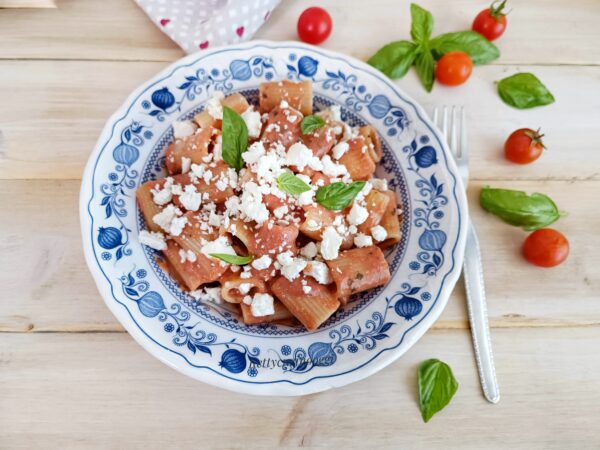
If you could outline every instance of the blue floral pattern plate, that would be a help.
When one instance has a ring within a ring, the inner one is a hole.
[[[84,172],[80,199],[80,212],[84,248],[88,264],[106,304],[131,335],[154,356],[182,373],[217,386],[246,393],[269,395],[302,395],[344,385],[373,374],[398,358],[419,339],[440,314],[459,275],[462,264],[467,218],[466,198],[455,165],[439,133],[421,108],[378,71],[353,58],[298,43],[256,41],[194,54],[177,61],[134,92],[106,124]],[[267,80],[312,80],[317,109],[339,103],[343,119],[354,125],[370,123],[381,133],[384,156],[376,175],[388,179],[389,187],[397,192],[402,212],[402,242],[385,253],[393,276],[388,285],[362,294],[332,316],[317,332],[307,332],[304,328],[278,325],[245,326],[231,306],[193,297],[182,291],[156,263],[156,254],[138,243],[138,233],[145,225],[135,203],[135,192],[140,183],[163,176],[164,150],[173,137],[171,122],[192,117],[215,91],[241,92],[256,104],[259,84]]]

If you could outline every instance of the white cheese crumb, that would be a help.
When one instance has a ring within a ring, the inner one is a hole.
[[[340,164],[334,163],[329,155],[324,155],[321,160],[323,167],[323,173],[327,176],[332,177],[336,177],[344,175],[348,173],[347,169],[344,165]]]
[[[266,269],[271,266],[272,260],[268,255],[265,255],[255,260],[252,263],[252,267],[258,270],[262,270]]]
[[[302,289],[304,294],[309,294],[312,290],[313,289],[309,286],[303,286]]]
[[[298,197],[298,204],[301,206],[310,205],[314,203],[315,192],[314,190],[310,190],[308,191],[302,192]]]
[[[256,293],[253,298],[251,305],[251,312],[254,317],[260,317],[274,314],[274,300],[272,296],[268,294]]]
[[[310,242],[300,250],[300,254],[306,258],[311,259],[315,258],[317,254],[317,247],[315,243],[314,242]]]
[[[338,160],[349,150],[349,144],[346,142],[340,142],[333,147],[332,152],[334,158]]]
[[[354,245],[357,247],[367,247],[373,245],[373,242],[371,237],[362,233],[358,233],[354,238]]]
[[[287,101],[285,100],[281,100],[279,107],[282,109],[289,108],[289,105]]]
[[[356,202],[354,202],[352,207],[348,215],[348,222],[352,225],[360,225],[366,221],[369,215],[368,211],[365,207],[361,206]]]
[[[241,200],[240,210],[246,217],[249,221],[253,220],[260,224],[269,219],[269,212],[268,210],[262,201],[262,195],[257,184],[251,181],[244,184]]]
[[[167,232],[170,232],[171,224],[174,219],[178,216],[183,215],[180,209],[171,204],[169,204],[160,212],[153,216],[153,222]]]
[[[138,236],[138,241],[142,244],[159,251],[166,250],[167,246],[165,238],[163,234],[159,232],[150,232],[145,230],[141,230]]]
[[[292,281],[298,277],[307,264],[307,261],[301,258],[294,258],[291,251],[287,251],[282,253],[277,256],[277,261],[282,265],[280,270],[282,275],[289,280]]]
[[[274,208],[273,214],[274,214],[276,218],[281,219],[288,213],[289,209],[287,205],[283,205],[279,207],[275,209]]]
[[[321,224],[315,220],[313,219],[309,219],[306,223],[306,227],[307,231],[316,231],[320,229],[321,228]]]
[[[188,120],[182,121],[176,121],[172,123],[174,138],[177,139],[183,139],[194,134],[196,130],[196,128],[192,122]]]
[[[205,108],[209,115],[216,119],[223,119],[223,108],[221,102],[224,98],[224,93],[220,91],[216,91],[213,95],[207,102]]]
[[[376,227],[371,228],[371,234],[374,239],[379,242],[384,241],[387,237],[387,232],[385,228],[379,225],[375,226]]]
[[[196,301],[205,300],[211,301],[217,304],[220,304],[222,300],[221,293],[221,287],[206,287],[203,289],[196,290],[189,293]]]
[[[182,157],[181,160],[182,173],[184,174],[189,172],[190,171],[191,163],[191,159],[186,157]]]
[[[254,111],[251,105],[241,116],[246,124],[248,131],[248,136],[252,138],[259,138],[262,126],[261,117],[260,112]]]
[[[184,194],[180,195],[179,199],[182,205],[186,210],[191,211],[198,211],[202,200],[202,193],[197,192],[195,185],[191,184],[185,186]]]
[[[188,220],[186,216],[181,216],[183,217],[175,217],[171,222],[169,230],[169,233],[174,236],[178,236],[182,233],[183,229],[188,222]]]
[[[217,136],[217,137],[213,146],[213,158],[215,162],[223,160],[222,155],[222,135]]]
[[[373,178],[369,181],[373,187],[379,191],[387,191],[388,189],[388,183],[386,179],[383,179]]]
[[[339,253],[339,249],[343,241],[343,239],[337,232],[334,227],[330,226],[326,228],[323,234],[323,238],[321,243],[320,250],[321,254],[325,260],[331,260],[337,258]]]
[[[172,200],[172,192],[173,178],[167,177],[163,185],[162,189],[152,189],[151,192],[153,196],[153,200],[155,204],[160,206],[165,205]]]
[[[304,270],[305,274],[313,277],[318,283],[323,284],[331,284],[332,280],[328,266],[324,263],[320,261],[311,261]]]
[[[297,167],[299,171],[303,171],[308,164],[314,156],[311,150],[307,146],[300,142],[298,142],[291,145],[286,155],[285,164],[289,166],[293,166]]]
[[[220,235],[215,241],[210,241],[203,245],[201,252],[202,253],[207,256],[214,259],[218,259],[210,256],[210,254],[223,254],[236,255],[235,251],[226,237]],[[227,264],[220,260],[219,260],[223,264]]]
[[[253,304],[252,303],[252,297],[248,295],[245,295],[242,300],[244,304],[249,305]]]
[[[244,279],[248,279],[252,277],[252,276],[251,272],[245,272],[245,271],[240,274],[240,278]]]
[[[239,292],[242,294],[248,294],[248,293],[252,287],[252,284],[250,283],[241,283],[238,288]]]

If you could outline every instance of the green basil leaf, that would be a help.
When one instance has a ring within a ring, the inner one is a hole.
[[[427,41],[431,35],[433,28],[433,18],[430,12],[413,3],[410,5],[411,19],[412,17],[411,33],[412,39],[418,44],[427,42]]]
[[[430,41],[429,46],[437,60],[446,53],[453,51],[461,51],[467,53],[474,64],[485,64],[497,59],[500,55],[499,49],[492,43],[479,33],[472,31],[461,31],[463,32],[446,33],[435,38]]]
[[[483,187],[480,193],[480,204],[487,211],[495,215],[505,222],[515,226],[521,227],[527,231],[531,231],[548,226],[560,218],[560,213],[556,205],[547,195],[536,193],[528,196],[525,192],[512,190]]]
[[[301,130],[302,134],[308,134],[312,133],[318,129],[322,128],[325,124],[325,120],[320,116],[314,115],[310,115],[303,118],[301,122]]]
[[[249,263],[253,260],[253,256],[244,256],[234,255],[222,253],[212,253],[208,255],[210,256],[219,259],[227,263],[235,265],[245,265]]]
[[[367,62],[372,66],[378,69],[392,79],[397,79],[403,77],[407,72],[415,60],[417,45],[408,41],[396,41],[386,45],[377,51]]]
[[[283,191],[290,194],[296,195],[311,190],[311,187],[297,176],[290,172],[285,172],[277,177],[276,181],[279,188]]]
[[[430,359],[423,362],[418,369],[418,383],[420,402],[420,408],[424,422],[428,422],[434,415],[448,405],[458,388],[458,384],[454,376],[450,367],[445,363],[437,359]]]
[[[222,134],[222,158],[228,165],[237,170],[243,169],[244,163],[241,153],[245,152],[248,146],[248,132],[247,127],[243,119],[231,108],[224,106],[223,109]]]
[[[363,189],[365,182],[363,181],[358,181],[347,184],[340,182],[331,183],[330,185],[319,188],[316,193],[316,198],[317,202],[326,208],[334,211],[343,209],[348,206],[359,192]]]
[[[417,53],[415,61],[415,67],[418,75],[423,85],[428,92],[431,92],[433,85],[434,79],[435,61],[431,53],[427,48],[423,48]]]
[[[541,82],[536,76],[530,73],[519,73],[505,78],[498,83],[498,92],[503,101],[510,106],[520,109],[525,109],[550,104],[556,101],[550,92]]]

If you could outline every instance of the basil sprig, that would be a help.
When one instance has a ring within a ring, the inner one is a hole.
[[[297,176],[290,172],[285,172],[276,178],[279,189],[287,193],[295,195],[311,190],[311,187]]]
[[[480,193],[480,202],[482,207],[487,211],[495,215],[505,222],[515,226],[521,227],[527,231],[531,231],[548,226],[560,218],[560,213],[555,203],[545,194],[536,193],[529,195],[521,191],[483,187]]]
[[[411,4],[411,35],[413,42],[403,40],[390,43],[381,48],[368,60],[369,64],[378,69],[393,79],[401,78],[406,74],[411,65],[415,65],[417,73],[423,85],[427,91],[431,91],[434,80],[435,61],[450,51],[463,51],[469,55],[474,64],[484,64],[494,60],[499,57],[500,53],[497,47],[480,34],[472,31],[463,31],[443,34],[432,39],[433,21],[431,13],[415,4]]]
[[[222,158],[229,166],[239,171],[244,166],[244,162],[242,158],[242,153],[245,152],[248,146],[248,130],[245,121],[231,108],[224,106],[223,109],[222,134]]]
[[[365,181],[357,181],[349,184],[346,184],[342,182],[336,182],[320,188],[317,190],[315,198],[316,198],[317,202],[326,208],[335,211],[343,209],[348,206],[365,185]]]
[[[250,256],[243,256],[221,253],[212,253],[208,255],[210,256],[219,259],[227,263],[235,265],[245,265],[249,263],[253,260],[253,256],[249,255]]]
[[[314,115],[310,115],[303,118],[301,122],[301,130],[302,134],[308,134],[312,133],[318,129],[322,128],[325,124],[325,120],[320,116]]]
[[[538,106],[541,106],[553,103],[555,100],[553,96],[547,88],[541,82],[536,76],[530,73],[519,73],[503,79],[498,84],[498,92],[503,101],[510,106],[520,109],[526,109]]]
[[[424,422],[428,422],[434,415],[448,405],[458,388],[458,383],[455,378],[450,367],[445,363],[437,359],[430,359],[423,362],[418,369],[418,382],[420,406],[421,411]]]

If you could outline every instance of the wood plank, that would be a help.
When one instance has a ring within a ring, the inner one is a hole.
[[[0,181],[0,251],[3,255],[0,265],[0,284],[6,294],[0,304],[0,331],[27,332],[62,331],[122,331],[122,327],[117,323],[100,298],[83,258],[78,217],[79,182],[40,180],[36,181]],[[554,226],[567,235],[571,243],[571,255],[566,263],[554,269],[540,269],[527,264],[520,255],[520,246],[527,233],[503,223],[483,211],[477,204],[478,189],[489,182],[473,182],[470,192],[471,211],[481,240],[487,288],[490,322],[493,327],[530,327],[587,326],[600,324],[600,306],[597,300],[600,283],[598,275],[600,236],[595,230],[600,229],[600,216],[596,215],[597,193],[600,188],[600,182],[547,182],[494,183],[494,186],[545,192],[553,198],[561,208],[569,213]],[[442,329],[468,327],[463,288],[460,282],[443,314],[435,326]]]
[[[340,389],[298,398],[272,397],[253,398],[212,387],[180,375],[146,353],[127,334],[61,334],[3,335],[0,341],[0,390],[3,405],[0,409],[1,447],[15,449],[154,448],[176,445],[177,449],[198,448],[254,448],[295,447],[364,448],[367,441],[369,448],[417,448],[427,441],[427,449],[534,449],[597,448],[600,443],[597,427],[600,411],[597,406],[600,401],[600,359],[590,357],[590,349],[595,348],[600,337],[600,327],[591,328],[543,330],[494,330],[495,356],[502,396],[500,404],[490,405],[481,396],[468,333],[464,331],[431,331],[397,362],[370,378]],[[458,392],[448,407],[425,425],[420,418],[416,390],[416,368],[422,360],[437,357],[450,364],[459,382]]]
[[[451,104],[465,105],[468,113],[471,153],[471,178],[476,179],[600,179],[600,156],[596,144],[600,139],[600,96],[591,94],[599,89],[600,67],[571,67],[487,66],[477,68],[468,85],[455,89],[436,86],[434,96],[424,92],[413,71],[398,85],[430,111],[434,105]],[[4,81],[0,86],[0,96],[3,100],[3,107],[0,111],[0,179],[41,178],[77,179],[81,177],[82,170],[105,122],[134,88],[162,69],[165,63],[32,61],[0,61],[0,69]],[[516,110],[502,104],[492,83],[517,70],[534,70],[555,94],[557,102],[551,106],[525,111]],[[503,156],[503,143],[510,132],[521,127],[541,128],[546,134],[547,153],[535,164],[524,167],[508,163]]]
[[[0,8],[56,8],[56,3],[52,0],[0,0]]]
[[[155,27],[133,1],[112,0],[60,1],[58,10],[33,12],[5,11],[0,15],[0,29],[4,30],[0,44],[0,58],[21,59],[101,59],[171,61],[184,54],[181,50]],[[600,49],[596,44],[600,39],[600,32],[593,18],[600,14],[600,4],[595,0],[545,0],[541,8],[539,3],[522,0],[514,0],[507,31],[498,44],[502,52],[499,64],[600,64]],[[366,14],[363,0],[329,0],[325,6],[333,17],[334,33],[323,46],[365,59],[387,42],[408,38],[410,26],[409,3],[395,0],[371,0]],[[472,20],[485,3],[476,4],[469,0],[424,0],[419,3],[432,12],[436,21],[434,34],[470,28]],[[274,12],[269,22],[257,33],[256,38],[277,40],[296,39],[296,20],[302,10],[314,3],[309,0],[297,0],[293,2],[283,2]]]

